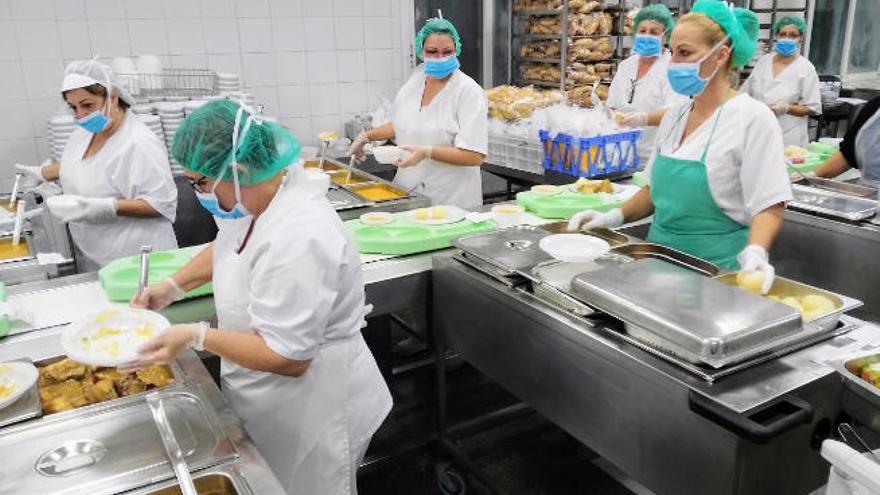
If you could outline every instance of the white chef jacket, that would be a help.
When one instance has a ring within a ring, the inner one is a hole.
[[[708,142],[714,123],[718,120],[706,157],[706,167],[710,191],[716,204],[733,220],[743,225],[750,225],[753,217],[763,210],[775,204],[792,200],[792,193],[784,159],[784,149],[781,132],[772,112],[766,105],[744,94],[739,94],[729,100],[704,122],[679,146],[692,102],[683,102],[670,107],[664,116],[658,129],[657,145],[646,170],[646,177],[650,181],[651,169],[657,153],[676,158],[699,161]]]
[[[620,62],[608,92],[607,106],[613,110],[627,113],[636,112],[643,112],[650,113],[679,102],[687,100],[687,98],[674,92],[668,82],[667,71],[670,56],[668,52],[663,52],[645,75],[635,83],[632,103],[628,102],[632,85],[637,76],[640,55],[634,54]],[[646,126],[643,130],[643,134],[637,146],[641,166],[645,166],[652,153],[656,138],[656,127]]]
[[[78,127],[71,135],[62,153],[60,171],[60,183],[64,193],[96,198],[135,199],[146,200],[160,215],[156,217],[142,218],[118,216],[106,223],[94,224],[71,222],[68,226],[77,251],[77,266],[80,271],[94,271],[117,258],[139,254],[141,245],[151,245],[154,251],[178,248],[172,225],[176,215],[177,191],[169,166],[165,146],[151,130],[130,112],[126,112],[120,126],[96,154],[83,161],[82,157],[94,135]]]
[[[766,104],[781,102],[806,106],[817,115],[822,113],[820,86],[817,72],[813,64],[806,58],[800,55],[775,78],[773,74],[773,62],[774,52],[761,57],[749,77],[743,84],[741,91]],[[807,116],[801,117],[785,114],[777,117],[783,133],[784,144],[805,147],[809,142]]]
[[[482,87],[458,69],[453,73],[445,86],[426,107],[420,108],[426,77],[421,64],[395,96],[392,108],[392,121],[398,145],[425,145],[461,148],[486,155],[488,143],[487,126],[487,97]],[[412,189],[429,197],[433,204],[450,204],[466,209],[471,209],[482,205],[481,167],[450,165],[436,160],[426,159],[416,166],[397,170],[394,183],[407,191]]]

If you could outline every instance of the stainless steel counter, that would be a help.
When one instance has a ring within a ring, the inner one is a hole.
[[[435,308],[450,308],[435,312],[435,329],[466,360],[656,494],[804,494],[822,485],[827,478],[827,465],[818,454],[819,441],[828,435],[841,409],[841,378],[823,361],[877,345],[880,328],[866,324],[842,336],[744,370],[710,384],[646,352],[607,334],[616,330],[606,322],[577,317],[544,304],[523,289],[509,287],[451,259],[448,253],[434,258],[433,289]]]
[[[60,485],[71,493],[80,493],[86,485],[90,494],[112,494],[136,488],[132,493],[145,494],[176,484],[171,466],[166,460],[151,417],[142,410],[146,408],[144,393],[27,421],[0,429],[0,444],[7,442],[18,445],[25,441],[38,450],[39,459],[23,458],[30,452],[19,450],[13,455],[31,468],[22,472],[9,472],[23,463],[7,462],[0,470],[0,494],[45,493],[49,486],[54,494]],[[209,427],[200,422],[175,432],[188,444],[187,456],[197,457],[207,451],[209,456],[195,466],[194,477],[208,479],[212,475],[220,475],[232,489],[224,492],[254,495],[285,493],[196,355],[187,351],[176,360],[176,382],[156,392],[164,401],[179,398],[215,420],[221,432],[215,441],[202,442],[198,427]],[[0,361],[26,357],[38,361],[64,354],[58,336],[64,327],[11,337],[0,344]],[[64,458],[83,445],[103,450],[101,455],[80,452],[78,457]],[[78,439],[74,446],[58,433],[66,431]],[[132,441],[126,434],[144,436],[143,442]],[[64,469],[64,474],[53,475],[51,469]],[[45,454],[57,456],[49,462]]]

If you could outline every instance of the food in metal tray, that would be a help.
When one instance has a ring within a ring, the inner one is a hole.
[[[39,368],[38,390],[44,414],[51,414],[134,394],[166,386],[175,380],[169,366],[152,366],[132,372],[121,372],[114,368],[109,368],[90,366],[66,358]]]
[[[857,359],[855,360],[847,361],[845,365],[848,371],[855,375],[860,377],[861,379],[878,388],[880,388],[880,362],[866,362]]]
[[[796,295],[774,292],[771,287],[771,292],[765,296],[771,300],[787,305],[799,311],[802,315],[803,321],[808,321],[832,312],[836,310],[835,303],[827,297],[819,294]],[[759,294],[764,281],[764,276],[763,272],[757,271],[748,271],[744,270],[737,273],[736,282],[737,286],[752,293]]]

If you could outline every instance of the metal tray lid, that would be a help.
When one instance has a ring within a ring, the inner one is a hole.
[[[738,354],[801,330],[801,315],[793,309],[678,266],[656,259],[643,259],[619,266],[578,275],[572,282],[572,289],[576,297],[604,312],[656,335],[660,339],[681,347],[707,361],[714,361],[729,355]]]
[[[486,233],[461,237],[452,241],[453,245],[466,253],[501,269],[513,273],[518,273],[527,277],[531,277],[530,268],[542,262],[552,259],[550,255],[539,248],[540,239],[549,235],[547,231],[535,226],[522,225],[501,229]]]
[[[55,418],[49,416],[40,421],[8,427],[0,437],[0,452],[15,453],[4,457],[3,475],[0,479],[0,494],[44,493],[63,494],[115,494],[174,477],[171,467],[151,413],[143,398],[136,400],[123,399],[107,402],[105,407],[96,408],[80,415]],[[163,392],[163,397],[171,426],[191,469],[195,470],[218,464],[237,455],[235,448],[223,432],[212,412],[196,394],[182,391]]]
[[[792,188],[794,199],[787,204],[793,208],[821,214],[852,221],[860,221],[876,215],[878,204],[876,200],[857,197],[822,189],[794,184]]]

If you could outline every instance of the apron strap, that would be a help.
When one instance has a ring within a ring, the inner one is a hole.
[[[719,109],[712,127],[709,138],[700,158],[700,162],[704,162],[710,145],[714,135],[719,120],[724,107],[729,99],[725,99]],[[663,139],[657,141],[656,150],[659,154],[660,148],[660,143],[668,140],[675,131],[679,123],[685,115],[687,115],[693,107],[693,102],[691,105],[684,110],[677,118],[675,123]]]
[[[705,163],[708,150],[714,137],[714,134],[717,127],[718,121],[719,121],[724,108],[728,100],[725,100],[722,104],[718,111],[715,121],[711,130],[709,138],[705,147],[702,153],[700,160],[703,163]]]

